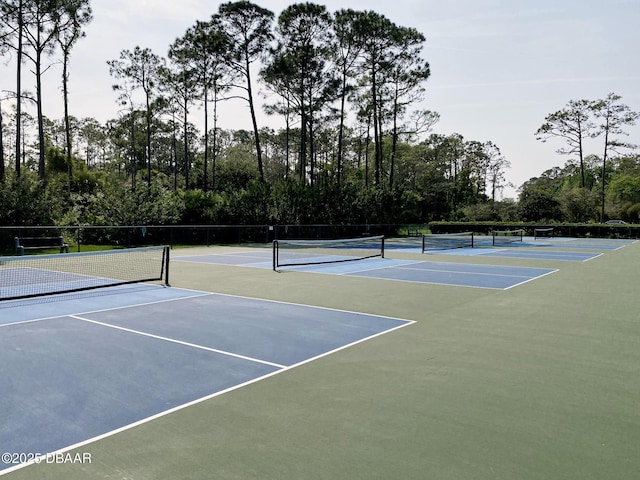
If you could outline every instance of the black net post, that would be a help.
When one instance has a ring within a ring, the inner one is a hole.
[[[273,243],[273,270],[275,271],[277,270],[278,262],[278,240],[274,240]]]
[[[169,285],[170,287],[169,278],[170,255],[170,248],[169,246],[165,246],[163,252],[163,258],[164,280],[164,285],[168,287]]]

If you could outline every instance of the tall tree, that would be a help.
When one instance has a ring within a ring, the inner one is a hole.
[[[0,0],[0,39],[1,48],[5,50],[14,50],[16,54],[16,119],[15,154],[15,164],[16,176],[20,178],[21,172],[21,153],[22,123],[20,120],[22,117],[22,76],[24,29],[24,9],[23,5],[26,0]]]
[[[42,90],[42,76],[48,67],[44,63],[46,57],[54,53],[56,46],[56,42],[61,20],[64,15],[66,5],[64,0],[49,0],[39,1],[34,0],[25,2],[22,6],[22,27],[26,47],[22,53],[33,65],[36,84],[36,101],[38,128],[38,138],[39,150],[38,173],[42,180],[45,176],[45,156],[46,150],[44,130],[44,120]]]
[[[443,183],[440,187],[445,187],[446,205],[449,212],[453,212],[461,205],[469,190],[469,166],[465,154],[467,150],[467,145],[462,135],[455,133],[447,136],[441,135],[432,135],[429,139],[429,144],[433,150],[431,157],[436,167],[442,174]]]
[[[339,70],[341,83],[340,88],[340,103],[338,137],[337,155],[336,159],[337,181],[339,186],[342,179],[344,134],[346,111],[346,103],[349,93],[355,89],[356,85],[350,83],[351,79],[356,75],[358,59],[363,48],[366,37],[361,24],[365,13],[349,9],[342,9],[335,13],[334,28],[336,38],[335,61],[336,65]]]
[[[128,146],[124,151],[128,151],[129,161],[126,170],[131,172],[131,180],[132,188],[136,187],[137,168],[136,141],[136,105],[133,100],[134,86],[125,82],[126,83],[113,85],[113,89],[118,93],[118,104],[126,108],[126,112],[119,121],[113,123],[114,128],[110,128],[115,139],[116,143],[122,144]],[[126,136],[128,136],[128,141],[118,141]]]
[[[510,168],[510,162],[501,154],[500,149],[491,141],[483,143],[483,148],[488,160],[487,171],[487,183],[491,185],[491,193],[490,198],[492,202],[496,202],[496,194],[506,186],[505,181],[505,169]]]
[[[160,72],[163,65],[163,59],[154,53],[148,48],[141,48],[137,45],[133,51],[125,50],[121,52],[119,60],[112,60],[107,62],[110,68],[110,74],[116,78],[121,80],[128,86],[127,90],[133,90],[140,88],[144,92],[145,108],[147,183],[147,187],[151,188],[151,161],[152,157],[151,146],[151,132],[152,128],[153,104],[158,94]]]
[[[71,50],[75,45],[77,41],[85,36],[82,28],[92,20],[92,12],[89,4],[89,0],[67,0],[63,5],[62,13],[59,23],[57,40],[63,55],[63,71],[62,76],[65,130],[66,142],[65,150],[67,162],[69,189],[71,188],[72,174],[72,147],[71,130],[69,114],[69,95],[68,84],[69,76],[68,69]]]
[[[264,181],[264,172],[259,131],[257,122],[251,71],[251,66],[254,62],[263,58],[273,37],[271,29],[274,18],[273,12],[247,1],[242,1],[225,3],[220,5],[219,12],[223,27],[227,36],[233,39],[230,54],[227,59],[230,68],[242,79],[243,83],[237,86],[246,93],[245,99],[249,106],[255,140],[258,169],[261,181]]]
[[[639,113],[631,111],[628,106],[620,103],[622,97],[613,93],[609,93],[605,99],[596,101],[592,104],[592,108],[597,119],[600,123],[597,127],[598,133],[604,135],[604,145],[602,161],[601,198],[601,221],[604,221],[605,209],[605,201],[606,169],[609,151],[621,147],[628,147],[632,146],[619,140],[619,135],[628,135],[624,130],[624,126],[633,125],[639,117]]]
[[[421,56],[425,40],[425,36],[413,28],[399,27],[394,29],[395,37],[394,60],[390,74],[392,113],[392,143],[389,173],[389,188],[393,189],[396,151],[399,133],[398,121],[411,103],[415,103],[423,99],[424,89],[421,84],[427,80],[430,75],[430,66]]]
[[[5,162],[4,139],[4,124],[3,120],[4,116],[2,108],[2,102],[6,99],[4,96],[5,92],[0,89],[0,184],[5,180]],[[3,21],[0,21],[0,56],[5,54],[9,49],[11,44],[10,40],[13,29]],[[0,5],[0,12],[3,12],[1,3]]]
[[[315,165],[314,132],[316,120],[323,107],[336,98],[337,82],[328,65],[329,49],[332,44],[331,17],[324,6],[308,3],[291,5],[282,12],[278,19],[277,31],[279,35],[278,44],[273,50],[272,62],[268,68],[265,78],[269,80],[282,81],[289,86],[288,90],[300,116],[300,159],[299,164],[301,181],[305,181],[306,165],[309,164],[310,182],[313,186],[315,175]]]
[[[277,57],[274,49],[271,60],[260,72],[261,77],[267,88],[276,94],[281,99],[273,104],[268,104],[264,106],[265,113],[268,115],[278,114],[283,116],[285,121],[284,143],[285,145],[285,163],[284,178],[288,178],[290,171],[290,139],[291,135],[293,118],[296,113],[294,90],[292,86],[286,77],[285,73],[290,71],[289,59],[282,56]]]
[[[194,70],[183,63],[180,59],[180,55],[173,55],[170,49],[170,63],[168,67],[162,69],[162,84],[163,92],[169,97],[169,109],[172,115],[181,112],[183,160],[183,168],[185,179],[185,187],[188,191],[190,187],[190,166],[189,131],[190,125],[188,119],[191,104],[198,98],[197,87],[197,76]],[[174,150],[173,170],[174,176],[174,190],[177,190],[178,163],[177,150],[177,141]]]
[[[369,102],[372,115],[372,120],[374,132],[374,149],[375,153],[374,174],[376,185],[381,186],[381,182],[383,154],[383,137],[384,103],[383,99],[385,94],[384,90],[389,78],[389,72],[393,64],[393,50],[397,38],[396,33],[397,26],[384,16],[372,11],[367,12],[362,24],[367,36],[361,56],[361,67],[365,82],[369,90]]]
[[[226,80],[227,74],[227,67],[225,63],[232,41],[224,34],[219,17],[214,15],[209,22],[197,22],[180,38],[170,47],[169,56],[179,67],[187,69],[195,75],[204,108],[204,169],[203,190],[207,191],[209,185],[208,178],[209,152],[209,119],[208,108],[210,91],[213,95],[214,111],[213,167],[212,171],[213,185],[215,187],[215,167],[217,135],[217,103],[221,94],[229,88],[229,84]]]
[[[562,147],[556,151],[563,155],[577,155],[581,174],[581,188],[585,188],[586,184],[584,157],[584,141],[593,136],[595,126],[590,117],[591,109],[591,102],[587,100],[571,100],[565,108],[549,115],[545,118],[545,122],[536,132],[536,138],[544,142],[552,138],[558,138],[563,139],[566,143],[566,147]]]

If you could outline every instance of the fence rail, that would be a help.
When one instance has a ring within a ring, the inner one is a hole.
[[[523,228],[526,235],[533,235],[536,228],[553,227],[553,236],[640,239],[640,225],[570,224],[516,224],[483,222],[477,223],[453,222],[434,222],[429,224],[372,224],[260,225],[148,225],[124,226],[0,226],[0,252],[6,255],[15,253],[15,237],[45,237],[62,236],[72,251],[81,251],[83,246],[128,247],[155,245],[228,245],[252,243],[268,243],[278,239],[333,239],[383,235],[390,237],[424,233],[451,233],[465,231],[473,231],[478,234],[486,234],[494,230]]]

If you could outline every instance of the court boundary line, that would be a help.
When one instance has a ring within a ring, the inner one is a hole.
[[[595,259],[600,257],[604,255],[605,254],[601,252],[596,255],[590,258],[583,260],[582,263],[586,263],[587,262]]]
[[[119,326],[99,321],[81,317],[77,315],[68,315],[67,317],[113,329],[148,337],[155,339],[203,350],[236,358],[279,368],[285,368],[285,366],[280,364],[242,355],[227,351],[217,349],[179,340],[150,333]]]
[[[526,275],[504,274],[497,273],[479,272],[463,271],[447,270],[427,269],[399,266],[388,267],[393,268],[405,270],[417,271],[436,272],[440,272],[450,274],[475,275],[482,276],[502,277],[509,278],[518,278],[535,279],[552,272],[546,272],[545,274],[532,277]],[[506,268],[520,268],[525,269],[534,267],[505,267]],[[485,265],[488,267],[500,267],[493,265]],[[463,264],[466,265],[476,265],[474,264]],[[485,266],[484,264],[479,266]]]
[[[360,275],[344,275],[369,280],[386,281],[399,282],[410,283],[418,285],[432,285],[452,287],[472,288],[476,289],[501,290],[506,290],[502,287],[491,287],[471,285],[454,284],[450,283],[434,282],[429,282],[412,280],[396,279],[392,278],[376,277],[372,277]]]
[[[310,308],[337,312],[381,318],[405,322],[410,322],[415,323],[415,321],[403,318],[389,316],[366,312],[329,307],[318,305],[305,304],[301,303],[282,300],[277,300],[259,297],[254,297],[250,296],[216,292],[209,292],[196,290],[186,289],[179,287],[171,287],[173,288],[195,292],[203,293],[204,296],[211,295],[251,300],[262,301],[279,304]],[[192,297],[185,297],[181,299],[187,299]],[[194,298],[199,298],[199,296],[194,296]],[[301,272],[305,274],[309,272]]]
[[[527,279],[521,282],[507,287],[496,287],[456,284],[437,282],[425,282],[413,280],[361,276],[356,274],[351,276],[372,280],[393,281],[420,284],[444,286],[483,289],[496,290],[505,291],[515,287],[557,272],[560,270],[558,269],[553,269],[550,271]],[[413,270],[423,270],[421,269],[416,269],[400,266],[386,268],[393,268]],[[514,268],[531,269],[535,269],[544,270],[540,267],[516,267]],[[434,262],[425,261],[416,263],[446,263],[448,262]],[[500,265],[492,265],[494,264],[486,266],[495,267],[504,267]],[[453,272],[458,273],[466,274],[474,272]],[[475,264],[470,264],[458,263],[461,265],[477,265]],[[495,275],[498,276],[513,277],[509,275]],[[486,273],[481,273],[481,275],[491,275]],[[351,274],[345,274],[345,276],[349,276]]]
[[[546,251],[556,252],[570,250],[574,252],[602,249],[606,252],[599,252],[600,254],[617,251],[633,244],[631,243],[616,245],[608,243],[595,243],[591,244],[585,243],[571,245],[570,243],[566,245],[550,243],[546,243],[538,247],[544,247]],[[556,250],[558,249],[565,249],[563,250]]]
[[[193,400],[118,428],[48,453],[45,455],[57,455],[86,446],[166,416],[217,397],[245,387],[304,365],[347,349],[359,344],[406,327],[415,324],[417,321],[384,316],[335,309],[335,311],[349,313],[353,313],[403,321],[404,323],[357,340],[283,368],[213,393]],[[16,465],[0,471],[0,477],[31,465],[41,463],[36,458],[27,462]],[[291,305],[308,306],[303,304],[293,304]],[[251,297],[239,297],[243,298],[254,299]],[[282,302],[274,301],[278,303],[288,303]]]
[[[517,256],[519,255],[501,257],[498,253],[505,252],[515,252],[519,250],[511,249],[503,248],[493,252],[478,252],[477,255],[481,255],[489,257],[495,256],[495,258],[507,258],[521,260],[529,260],[552,261],[572,262],[579,263],[584,263],[604,255],[604,253],[600,252],[588,258],[581,260],[572,260],[564,258],[556,258],[529,256]],[[578,252],[573,252],[553,251],[545,250],[545,252],[556,253],[562,253],[569,254]],[[520,250],[522,252],[535,253],[531,250]],[[537,268],[535,267],[526,267],[529,268]]]
[[[625,245],[621,245],[615,248],[610,250],[611,251],[616,251],[626,247],[631,244],[623,244]]]
[[[60,316],[41,318],[43,319],[38,319],[24,320],[13,322],[5,324],[0,324],[0,329],[6,327],[14,326],[19,325],[38,322],[40,321],[49,320],[64,317],[68,315],[60,315]]]
[[[538,276],[536,277],[530,278],[519,283],[508,287],[504,288],[505,291],[530,282],[534,280],[536,280],[560,271],[560,269],[554,269],[554,270]]]

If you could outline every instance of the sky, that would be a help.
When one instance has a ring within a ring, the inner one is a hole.
[[[325,0],[315,2],[326,6],[331,13],[343,8],[376,11],[400,26],[416,28],[427,37],[423,55],[430,65],[431,75],[426,84],[426,96],[419,108],[439,112],[440,119],[431,132],[445,135],[459,133],[467,140],[494,142],[510,165],[505,178],[514,186],[505,189],[504,197],[516,197],[518,188],[526,181],[555,166],[563,166],[568,158],[555,153],[563,142],[554,140],[544,143],[536,140],[535,133],[548,115],[565,107],[570,100],[598,100],[614,92],[634,111],[640,111],[640,57],[636,54],[640,41],[640,0],[484,0],[399,0],[378,2],[371,0]],[[77,117],[93,117],[101,122],[118,117],[118,107],[106,61],[118,58],[121,51],[147,47],[164,57],[170,45],[198,20],[206,20],[217,11],[221,2],[201,0],[91,0],[94,19],[85,29],[87,37],[80,41],[72,52],[70,71],[70,112]],[[233,129],[251,127],[246,104],[229,102],[221,108],[219,127]],[[49,76],[60,76],[60,66],[53,66],[46,74],[46,82],[56,86],[44,94],[44,114],[51,118],[62,118],[62,101],[58,83]],[[9,90],[15,87],[13,65],[0,64],[0,88]],[[294,1],[274,0],[252,0],[257,4],[274,12],[276,16]],[[640,125],[627,128],[630,142],[640,144]],[[586,153],[601,155],[602,140],[587,144]],[[282,127],[274,118],[260,115],[260,126]]]

